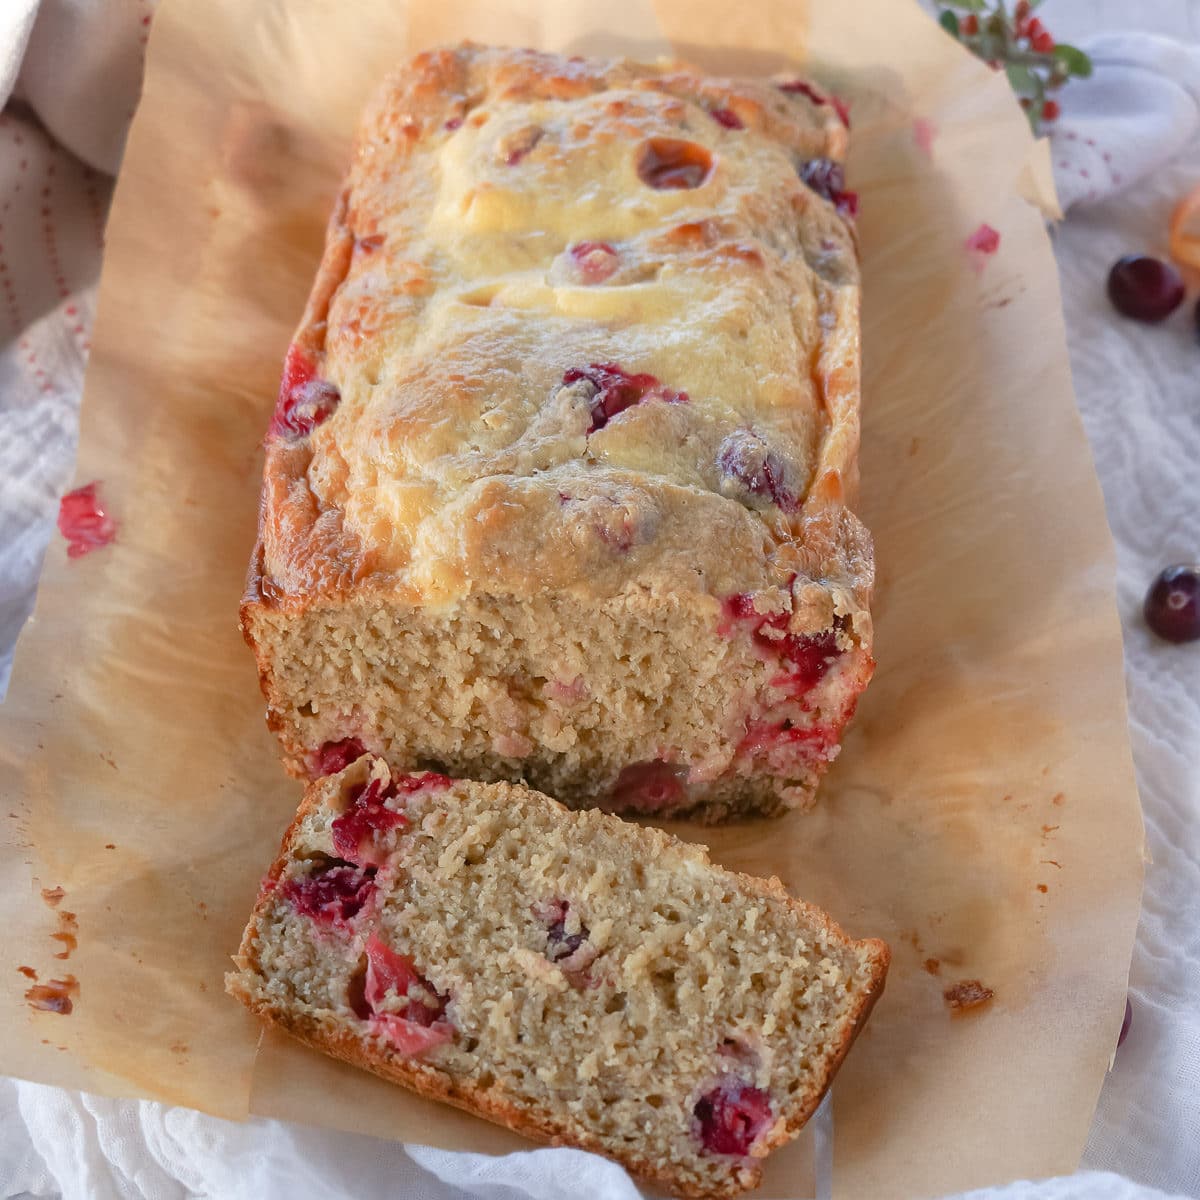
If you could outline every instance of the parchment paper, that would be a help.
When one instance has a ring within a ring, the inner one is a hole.
[[[1054,266],[1040,210],[1053,208],[1044,151],[1035,147],[1006,86],[907,3],[774,0],[752,6],[689,0],[610,4],[556,0],[323,3],[317,0],[166,0],[156,17],[144,94],[117,191],[83,410],[79,482],[97,480],[120,526],[118,544],[71,562],[56,536],[0,721],[0,897],[8,929],[0,981],[0,1071],[47,1082],[183,1103],[233,1118],[254,1111],[435,1144],[495,1151],[523,1145],[514,1137],[270,1037],[265,1040],[220,984],[254,894],[299,794],[279,768],[235,612],[254,529],[263,436],[285,347],[309,286],[359,105],[383,73],[417,46],[461,37],[648,56],[673,47],[714,71],[763,72],[802,62],[853,104],[851,180],[862,195],[866,412],[861,513],[877,537],[877,675],[815,812],[721,830],[682,829],[730,867],[779,874],[795,892],[828,907],[853,933],[887,936],[896,953],[887,992],[835,1087],[835,1177],[839,1196],[920,1196],[1073,1169],[1118,1032],[1140,893],[1142,833],[1127,740],[1112,547],[1070,384]],[[80,981],[71,1015],[30,1011],[18,966]],[[942,992],[961,980],[981,980],[995,998],[971,1016],[952,1016]],[[38,893],[58,884],[78,922],[79,949],[60,961],[59,916]],[[803,1147],[782,1152],[768,1170],[766,1196],[799,1191]],[[983,221],[1001,232],[999,253],[975,262],[963,241]],[[913,134],[917,118],[935,135],[929,156]]]

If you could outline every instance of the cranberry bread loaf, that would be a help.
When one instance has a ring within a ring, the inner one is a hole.
[[[369,750],[407,768],[531,783],[569,804],[710,818],[807,804],[871,673],[871,541],[848,507],[855,486],[859,423],[859,292],[852,196],[841,184],[847,133],[838,109],[806,83],[714,80],[678,64],[642,65],[467,46],[421,54],[385,86],[365,115],[309,304],[289,352],[267,443],[261,526],[241,618],[290,771],[310,779]]]
[[[576,813],[525,787],[392,773],[382,759],[365,758],[311,786],[262,889],[226,987],[252,1011],[320,1050],[539,1139],[572,1144],[613,1157],[642,1177],[683,1196],[725,1196],[756,1185],[761,1157],[793,1137],[813,1112],[883,986],[889,951],[881,941],[851,941],[822,912],[790,898],[779,883],[730,873],[710,864],[704,849],[594,810]]]

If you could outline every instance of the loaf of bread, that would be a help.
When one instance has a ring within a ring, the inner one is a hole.
[[[457,781],[432,773],[398,775],[380,759],[365,758],[310,786],[261,892],[226,987],[252,1011],[315,1048],[538,1139],[577,1146],[609,1156],[650,1182],[683,1196],[728,1196],[757,1184],[762,1157],[794,1136],[815,1109],[884,984],[889,954],[883,942],[850,940],[822,912],[790,898],[777,880],[762,881],[714,867],[702,848],[595,810],[575,812],[524,786]]]
[[[310,779],[370,750],[405,768],[529,783],[572,805],[713,819],[808,804],[871,673],[871,541],[849,508],[856,483],[859,424],[859,291],[852,194],[843,187],[844,112],[805,82],[713,80],[683,65],[600,61],[468,46],[420,54],[386,85],[365,114],[307,309],[289,351],[268,441],[259,539],[241,617],[289,770]]]

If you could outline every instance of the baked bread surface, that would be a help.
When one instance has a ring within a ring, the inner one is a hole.
[[[807,803],[871,672],[871,541],[852,513],[859,431],[859,292],[851,197],[840,185],[847,131],[837,109],[806,83],[709,79],[683,64],[591,60],[467,46],[423,53],[389,80],[365,113],[309,304],[291,347],[267,444],[260,535],[243,610],[243,628],[257,656],[270,719],[295,774],[318,775],[321,746],[347,740],[404,764],[535,783],[570,803],[717,816]]]
[[[850,940],[823,912],[789,897],[779,882],[734,874],[711,865],[703,848],[595,811],[573,812],[528,788],[392,773],[383,761],[366,757],[310,787],[259,896],[226,988],[254,1013],[321,1051],[536,1138],[604,1153],[643,1178],[681,1196],[729,1196],[758,1184],[763,1156],[794,1137],[815,1109],[883,987],[889,955],[883,942]]]

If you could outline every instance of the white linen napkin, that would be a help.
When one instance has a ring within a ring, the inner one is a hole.
[[[1049,128],[1055,183],[1064,213],[1076,204],[1091,204],[1137,187],[1192,140],[1200,126],[1200,47],[1149,34],[1126,33],[1098,36],[1083,46],[1093,60],[1093,76],[1073,81],[1059,93],[1063,115]]]

